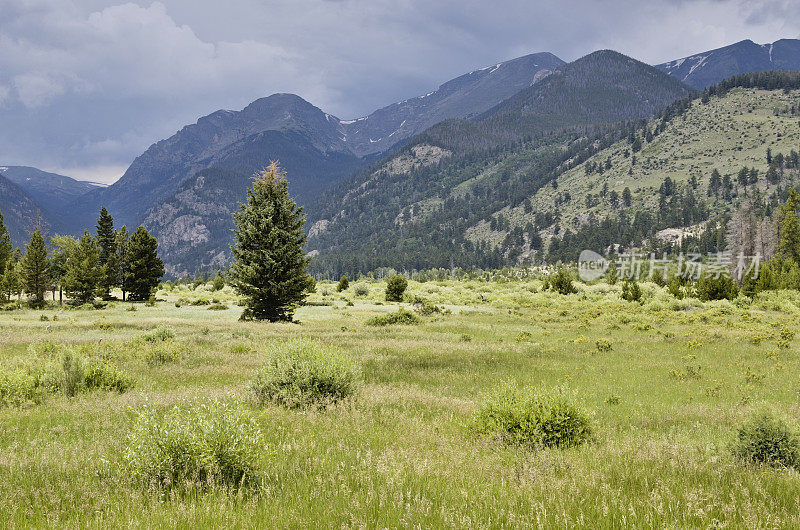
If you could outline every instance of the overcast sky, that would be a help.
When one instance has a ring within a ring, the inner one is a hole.
[[[88,180],[114,181],[144,148],[219,108],[240,109],[254,99],[277,92],[293,92],[341,119],[358,117],[387,104],[428,92],[446,80],[476,68],[533,52],[550,51],[568,62],[600,48],[611,48],[653,64],[708,50],[748,38],[760,43],[800,36],[800,2],[785,0],[682,0],[650,1],[606,0],[593,1],[559,0],[169,0],[120,3],[95,0],[0,0],[0,165],[30,165]]]

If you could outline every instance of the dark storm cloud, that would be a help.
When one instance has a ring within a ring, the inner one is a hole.
[[[341,118],[354,118],[391,102],[427,92],[445,80],[476,68],[535,51],[550,51],[568,61],[600,48],[612,48],[647,62],[661,62],[749,38],[761,43],[798,35],[798,9],[794,2],[771,0],[759,2],[709,0],[699,1],[678,0],[657,2],[605,1],[345,0],[243,0],[224,2],[205,0],[171,0],[122,3],[87,0],[0,0],[0,164],[25,164],[62,169],[74,175],[94,178],[118,176],[127,164],[149,144],[172,133],[182,125],[219,108],[241,108],[251,100],[275,92],[294,92]]]

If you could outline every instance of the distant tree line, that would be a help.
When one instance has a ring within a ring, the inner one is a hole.
[[[0,213],[0,299],[25,296],[34,308],[44,306],[46,292],[51,291],[62,303],[64,295],[72,302],[79,304],[93,302],[97,297],[107,300],[112,298],[112,290],[120,289],[123,300],[142,301],[150,298],[164,273],[164,265],[157,252],[158,243],[142,225],[131,235],[125,226],[115,231],[112,218],[105,207],[101,209],[94,236],[86,230],[80,238],[56,235],[51,238],[49,248],[44,239],[41,226],[37,226],[32,233],[23,253],[18,249],[13,249]]]

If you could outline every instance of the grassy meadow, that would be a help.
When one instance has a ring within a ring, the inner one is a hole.
[[[53,392],[0,408],[0,524],[4,527],[173,527],[332,528],[336,527],[777,528],[800,527],[800,481],[796,470],[741,463],[730,452],[739,425],[755,412],[767,410],[798,429],[800,343],[794,336],[800,313],[800,292],[763,293],[751,304],[676,299],[654,284],[643,283],[644,304],[621,301],[619,285],[580,285],[577,295],[543,292],[539,279],[410,282],[407,299],[423,298],[443,310],[422,316],[417,324],[366,326],[368,319],[414,305],[383,302],[385,283],[361,280],[339,294],[334,283],[322,283],[295,316],[299,323],[272,324],[237,321],[241,310],[229,287],[212,293],[209,286],[181,286],[159,292],[155,306],[112,302],[104,309],[50,307],[0,312],[0,361],[3,371],[31,369],[70,349],[114,365],[134,383],[125,393],[98,389],[69,396]],[[146,487],[131,478],[122,464],[136,412],[146,406],[162,410],[177,404],[190,408],[209,399],[239,403],[252,414],[261,432],[263,483],[257,490],[163,490]],[[483,398],[509,380],[522,387],[563,388],[589,413],[594,434],[588,443],[568,449],[527,449],[476,433],[473,420]],[[264,352],[294,338],[330,345],[360,364],[363,383],[355,396],[325,408],[290,408],[255,401],[248,387],[264,362]]]

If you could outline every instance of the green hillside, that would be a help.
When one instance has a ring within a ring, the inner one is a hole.
[[[587,208],[585,198],[587,194],[601,196],[605,187],[607,197],[614,191],[621,197],[626,186],[632,193],[632,209],[654,209],[658,207],[658,190],[667,176],[679,185],[686,185],[692,177],[696,178],[699,197],[705,199],[711,175],[714,169],[734,180],[743,166],[759,169],[758,189],[767,194],[778,186],[767,181],[767,148],[774,155],[780,153],[788,154],[800,147],[800,128],[797,116],[792,114],[790,108],[800,106],[800,91],[785,92],[748,89],[736,89],[725,96],[712,98],[705,104],[696,99],[686,114],[672,121],[664,131],[638,153],[632,154],[628,140],[619,142],[597,154],[588,161],[558,177],[558,188],[548,187],[541,190],[531,199],[534,211],[559,211],[563,223],[575,226],[591,214],[603,216],[613,212],[610,200],[601,198],[595,206]],[[587,175],[586,164],[600,164],[610,160],[611,168],[600,174],[596,172]],[[514,208],[512,217],[518,224],[526,219],[523,208]],[[567,190],[572,199],[555,207],[555,197]],[[712,199],[710,207],[723,211],[731,202]]]
[[[448,120],[422,133],[387,158],[343,184],[308,209],[310,225],[309,249],[316,255],[311,267],[318,273],[341,274],[390,267],[417,269],[436,267],[477,267],[492,268],[515,263],[528,240],[516,233],[511,245],[502,247],[468,238],[470,229],[489,221],[502,208],[519,206],[562,173],[597,152],[633,134],[660,109],[690,93],[688,88],[656,69],[615,52],[601,50],[569,64],[474,121]],[[540,227],[552,224],[552,219],[538,219]]]

